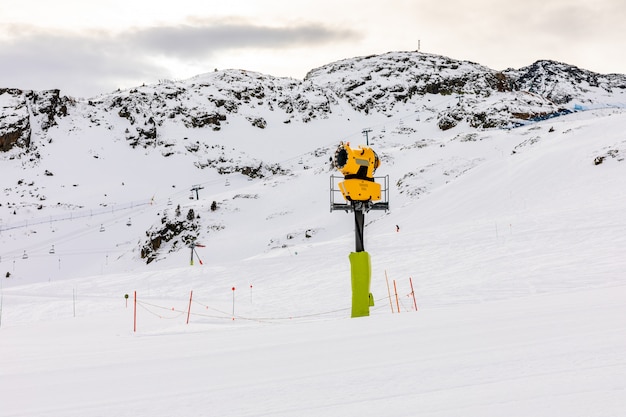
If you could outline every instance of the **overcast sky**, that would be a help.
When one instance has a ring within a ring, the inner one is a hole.
[[[216,69],[235,68],[302,79],[309,70],[341,59],[388,52],[417,50],[480,63],[493,69],[521,68],[541,59],[552,59],[601,73],[626,73],[626,0],[536,0],[514,1],[488,0],[254,0],[169,0],[0,0],[0,88],[14,87],[30,90],[61,89],[62,94],[78,97],[93,97],[99,94],[156,82],[162,79],[184,79]]]

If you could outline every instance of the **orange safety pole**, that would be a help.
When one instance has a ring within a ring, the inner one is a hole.
[[[412,279],[410,276],[409,278],[411,289],[411,295],[412,293],[414,303],[415,311],[418,311],[418,308],[416,302],[415,294],[413,286]]]
[[[398,296],[396,284],[396,283],[395,279],[393,282],[394,284],[394,288],[396,299],[398,313],[400,313],[399,301]]]
[[[390,301],[390,306],[392,314],[394,313],[393,307],[392,300],[391,296],[390,291],[389,283],[387,275],[387,271],[385,269],[386,284],[387,284],[389,303]]]
[[[188,312],[186,324],[190,323],[189,322],[190,316],[190,312],[192,301],[192,296],[193,292],[191,289],[190,296],[189,304],[188,308]]]
[[[136,328],[137,306],[137,295],[135,290],[134,293],[134,332],[136,332]]]

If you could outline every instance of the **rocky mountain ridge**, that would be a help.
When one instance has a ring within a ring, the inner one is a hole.
[[[33,137],[47,141],[49,128],[57,125],[60,118],[88,118],[93,125],[107,124],[105,114],[113,114],[126,121],[127,127],[123,132],[112,132],[112,136],[126,140],[132,146],[172,146],[165,140],[159,140],[159,131],[168,124],[177,123],[191,129],[221,130],[231,119],[242,118],[258,129],[265,129],[269,123],[306,123],[348,110],[365,114],[378,113],[391,117],[395,114],[427,108],[432,95],[450,96],[454,104],[433,111],[441,130],[446,130],[464,122],[477,129],[513,127],[531,119],[544,118],[570,111],[581,106],[608,106],[626,102],[626,76],[619,74],[603,75],[554,61],[539,61],[527,67],[497,71],[472,62],[417,52],[391,52],[386,54],[346,59],[314,69],[307,74],[304,80],[276,77],[243,70],[227,70],[204,74],[182,81],[162,81],[156,84],[106,94],[83,101],[61,95],[59,90],[37,92],[6,88],[0,90],[0,152],[17,149],[23,152],[33,150]],[[276,120],[270,122],[263,117],[266,109],[277,114]],[[598,102],[597,97],[603,97],[603,102]]]

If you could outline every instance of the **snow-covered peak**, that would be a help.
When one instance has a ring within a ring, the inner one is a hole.
[[[509,69],[503,72],[509,77],[515,80],[518,89],[531,92],[545,97],[556,103],[561,105],[573,102],[594,105],[603,105],[622,104],[626,102],[625,96],[626,88],[626,75],[618,74],[600,74],[571,65],[551,60],[540,60],[529,66],[516,70]]]

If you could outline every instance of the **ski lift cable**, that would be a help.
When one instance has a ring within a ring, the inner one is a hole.
[[[59,245],[59,244],[74,240],[84,236],[98,231],[103,227],[105,228],[128,220],[128,211],[124,211],[124,212],[107,221],[97,224],[89,225],[78,230],[74,230],[64,235],[52,237],[36,244],[23,247],[18,247],[1,255],[5,257],[15,257],[19,256],[18,254],[25,250],[31,253],[43,251],[48,252],[45,248],[49,248],[51,244]],[[140,214],[147,210],[147,206],[138,206],[130,213]],[[115,249],[112,249],[108,252],[115,252]],[[36,224],[44,224],[44,222]],[[82,217],[77,217],[77,219]]]
[[[122,204],[122,208],[114,208],[114,212],[120,211],[120,214],[106,221],[76,230],[61,236],[56,236],[33,245],[15,248],[14,250],[3,253],[1,256],[13,258],[19,256],[25,250],[31,253],[43,250],[51,244],[57,244],[77,239],[102,228],[110,227],[123,221],[128,222],[129,213],[133,217],[143,213],[155,206],[149,203],[154,200],[146,200],[132,201],[128,203]],[[50,218],[42,218],[33,222],[32,220],[18,227],[26,227],[44,224],[52,221],[56,222],[58,221],[75,220],[93,216],[93,210],[82,210],[79,215],[73,214],[69,217],[58,220],[50,220]],[[97,211],[95,215],[101,215],[110,213],[109,209]],[[218,178],[213,180],[205,182],[205,184],[217,183],[223,180]],[[157,207],[167,207],[167,200],[155,205]],[[187,191],[179,191],[171,195],[181,194]],[[2,231],[11,229],[14,227],[3,227]],[[113,249],[109,252],[116,252]]]

